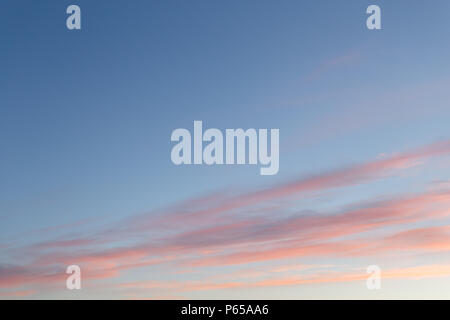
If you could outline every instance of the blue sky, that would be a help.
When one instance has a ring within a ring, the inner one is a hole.
[[[0,146],[1,151],[0,186],[1,240],[9,246],[25,246],[52,238],[52,233],[30,231],[80,222],[73,230],[59,229],[58,237],[71,239],[138,215],[164,211],[185,201],[217,193],[251,193],[319,174],[417,149],[450,138],[449,119],[450,52],[448,14],[450,2],[437,0],[431,5],[424,1],[185,1],[8,1],[2,1],[0,19]],[[194,120],[202,120],[206,128],[280,128],[280,172],[274,176],[260,176],[257,166],[174,166],[170,159],[170,133],[177,128],[192,129]],[[436,181],[448,181],[450,170],[445,159],[435,159],[414,173],[341,189],[296,205],[294,209],[338,211],[345,206],[378,198],[420,192]],[[365,25],[367,5],[376,3],[382,8],[382,30],[370,31]],[[80,5],[82,13],[82,30],[70,31],[65,28],[66,8],[71,4]],[[27,264],[5,250],[0,256],[4,264]],[[130,239],[118,237],[109,247],[118,247]],[[226,292],[217,296],[234,296]]]

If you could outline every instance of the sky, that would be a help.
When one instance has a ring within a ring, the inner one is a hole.
[[[253,0],[243,1],[169,0],[165,1],[2,0],[0,12],[0,299],[450,299],[450,83],[449,2],[445,0],[423,1],[348,0],[344,1]],[[204,128],[253,128],[280,129],[278,174],[261,176],[256,165],[174,165],[171,160],[171,132],[179,127],[193,131],[194,120],[202,120]],[[81,7],[81,30],[66,29],[67,7],[73,3]],[[366,8],[373,3],[380,6],[382,30],[368,30]],[[67,269],[70,264],[80,266],[82,290],[66,289]],[[372,291],[367,287],[367,267],[374,265],[381,269],[381,288]]]

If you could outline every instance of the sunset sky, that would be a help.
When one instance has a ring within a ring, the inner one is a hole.
[[[2,0],[0,10],[0,299],[388,299],[399,298],[450,299],[450,1],[444,0],[383,1],[379,0],[313,1],[287,0],[160,0],[94,0]],[[261,176],[256,165],[174,165],[170,159],[172,130],[179,128],[193,129],[194,120],[202,120],[204,128],[278,128],[280,132],[280,163],[278,175]],[[66,8],[73,3],[81,7],[82,30],[66,29]],[[66,267],[78,264],[82,273],[82,290],[66,289]],[[368,30],[366,8],[373,3],[381,6],[382,30]],[[381,290],[368,290],[366,268],[372,264],[381,267]]]

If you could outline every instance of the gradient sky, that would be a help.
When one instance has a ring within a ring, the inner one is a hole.
[[[18,298],[115,299],[207,298],[211,299],[450,298],[450,46],[449,1],[400,0],[292,1],[257,0],[240,1],[48,0],[44,1],[2,0],[0,10],[0,299]],[[193,120],[202,120],[205,128],[280,128],[280,170],[276,176],[260,176],[258,166],[175,166],[170,159],[172,131],[177,128],[193,129]],[[82,291],[65,289],[65,268],[74,263],[82,268]],[[65,27],[66,9],[72,3],[82,7],[82,30],[70,31]],[[382,9],[382,30],[369,31],[366,27],[366,7],[377,3]],[[382,269],[382,289],[366,289],[366,267],[377,264]]]

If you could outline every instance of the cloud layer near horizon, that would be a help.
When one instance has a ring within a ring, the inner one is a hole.
[[[292,259],[313,259],[395,257],[399,255],[445,253],[450,251],[450,229],[447,223],[450,213],[450,190],[442,182],[439,188],[428,189],[421,192],[402,194],[381,199],[368,199],[326,212],[322,212],[303,207],[302,200],[311,196],[321,199],[324,192],[365,184],[402,174],[435,158],[449,159],[450,141],[441,141],[410,151],[314,175],[264,189],[238,194],[215,194],[182,202],[164,210],[130,217],[116,224],[74,236],[58,236],[51,240],[18,247],[6,245],[1,249],[8,262],[0,265],[0,290],[3,297],[25,297],[41,292],[57,291],[66,280],[65,267],[75,263],[83,269],[83,285],[119,290],[119,297],[129,296],[136,290],[162,288],[170,294],[233,288],[245,288],[365,280],[366,273],[346,270],[325,272],[291,263]],[[390,269],[384,272],[384,278],[400,278],[441,277],[450,275],[450,264],[423,264]],[[169,281],[172,274],[211,272],[222,267],[248,268],[257,265],[253,271],[245,273],[241,271],[203,281],[189,279]],[[138,281],[126,281],[130,272],[158,266],[164,267],[158,279],[149,280],[145,277]],[[303,274],[304,270],[316,270],[311,273]],[[275,273],[273,269],[286,271]]]

